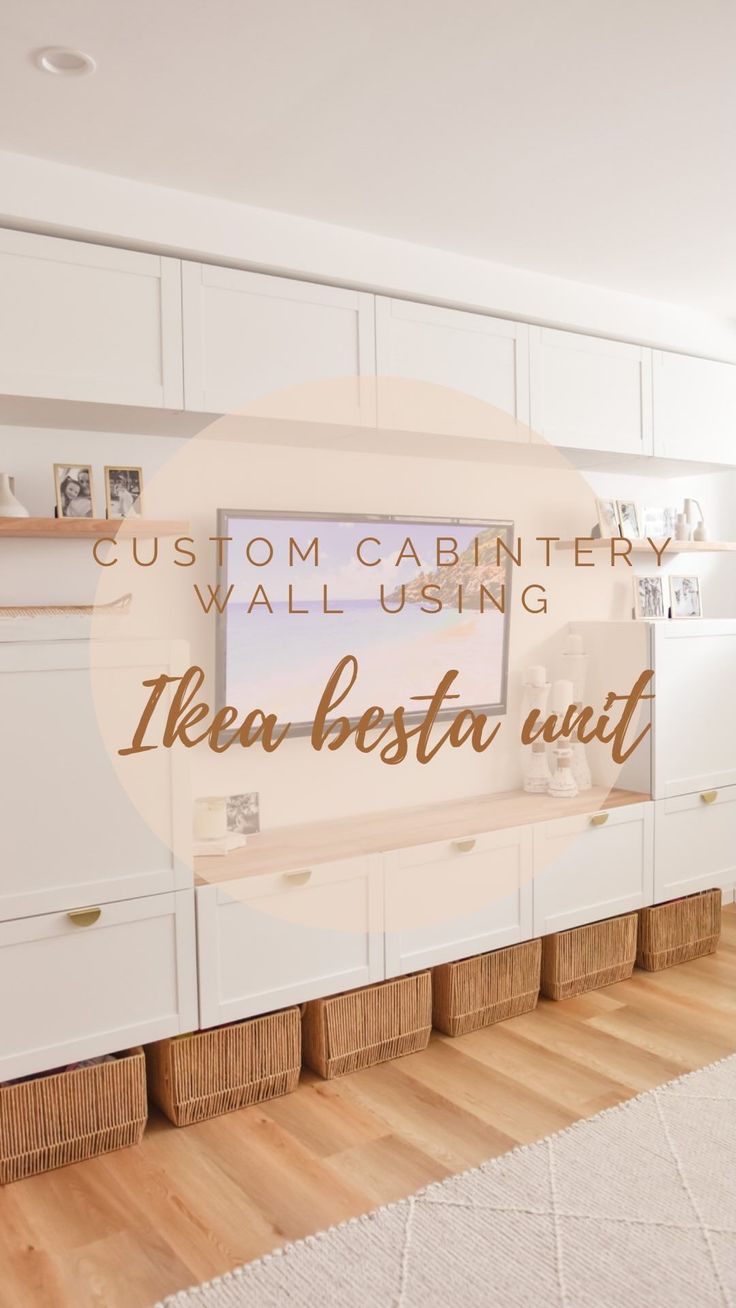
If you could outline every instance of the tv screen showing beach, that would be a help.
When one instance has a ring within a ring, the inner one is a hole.
[[[448,710],[470,707],[500,712],[505,710],[510,570],[508,555],[499,542],[513,546],[513,527],[505,522],[264,514],[221,510],[217,535],[225,538],[219,592],[230,595],[218,624],[219,702],[245,711],[258,707],[297,727],[310,727],[321,695],[336,665],[349,653],[358,659],[359,677],[338,712],[354,720],[374,704],[391,711],[401,703],[412,709],[412,696],[430,696],[449,668],[457,671]],[[421,717],[427,706],[419,700],[415,710]]]

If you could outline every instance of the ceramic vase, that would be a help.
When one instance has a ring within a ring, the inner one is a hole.
[[[7,473],[0,473],[0,517],[11,518],[26,518],[30,516],[28,511],[14,495],[11,484],[11,476]]]
[[[554,769],[549,782],[548,791],[550,796],[561,798],[574,798],[578,793],[578,788],[573,775],[571,766],[572,758],[572,750],[567,746],[557,746],[554,751]]]

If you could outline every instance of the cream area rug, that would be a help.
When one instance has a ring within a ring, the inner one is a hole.
[[[659,1308],[706,1308],[736,1304],[736,1055],[639,1096],[537,1143],[517,1149],[464,1174],[434,1184],[414,1196],[284,1248],[212,1282],[167,1298],[165,1308],[476,1308],[619,1308],[634,1303]]]

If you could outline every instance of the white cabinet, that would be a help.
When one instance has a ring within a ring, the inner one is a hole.
[[[181,408],[183,401],[180,262],[172,258],[14,231],[0,231],[0,394],[161,408]]]
[[[382,427],[455,434],[480,438],[528,442],[529,401],[528,388],[528,326],[476,313],[380,297],[376,301],[376,360],[379,379],[379,423]],[[416,381],[433,384],[434,389],[413,385]]]
[[[651,351],[639,346],[550,328],[534,327],[530,329],[531,430],[555,446],[628,454],[652,454]]]
[[[374,421],[373,379],[375,370],[373,298],[370,294],[261,274],[187,262],[182,265],[184,332],[185,408],[218,413],[235,413],[241,410],[280,417],[364,424]]]
[[[736,667],[736,620],[707,620],[672,621],[652,624],[655,676],[654,722],[653,728],[654,796],[658,799],[736,785],[736,696],[733,691],[733,678]]]
[[[0,805],[2,856],[0,864],[0,920],[186,888],[192,885],[191,868],[171,850],[186,850],[191,830],[185,759],[181,750],[156,750],[124,759],[115,757],[115,746],[127,743],[147,696],[141,685],[144,679],[188,666],[177,652],[187,647],[168,642],[57,640],[31,642],[0,638],[0,711],[3,766]],[[113,741],[102,739],[101,719],[112,729]]]
[[[650,904],[653,897],[653,819],[651,803],[642,803],[609,810],[590,816],[564,818],[538,824],[534,829],[534,935],[542,935],[628,912]]]
[[[0,1082],[188,1031],[196,1025],[196,984],[194,937],[193,890],[103,905],[96,920],[87,925],[76,912],[36,916],[0,924]]]
[[[660,902],[715,887],[730,888],[736,884],[736,786],[659,800],[655,804],[655,862],[654,901]]]
[[[344,990],[348,990],[383,979],[382,901],[381,858],[375,855],[250,877],[217,885],[198,886],[197,911],[201,1025],[205,1027],[236,1020]]]
[[[519,827],[460,839],[433,843],[395,851],[385,855],[386,976],[394,976],[505,946],[530,938],[533,933],[532,908],[532,828]]]
[[[655,351],[653,355],[653,396],[654,454],[664,457],[701,460],[736,465],[736,364],[723,363],[674,353]]]

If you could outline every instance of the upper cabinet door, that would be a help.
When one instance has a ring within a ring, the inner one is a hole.
[[[531,327],[531,425],[534,433],[556,446],[628,454],[652,455],[651,368],[651,350],[638,346],[554,329]]]
[[[528,326],[476,313],[387,298],[376,297],[376,346],[379,402],[378,419],[381,427],[520,442],[529,442]],[[415,383],[433,383],[430,388]]]
[[[656,696],[653,702],[654,798],[664,799],[736,786],[736,698],[732,692],[733,670],[736,665],[736,619],[701,619],[652,623]]]
[[[261,274],[188,262],[183,264],[185,406],[188,410],[219,413],[249,412],[287,418],[366,425],[374,421],[373,388],[375,365],[373,298],[370,294]]]
[[[736,464],[736,365],[697,358],[679,354],[655,351],[653,361],[654,453],[665,457]]]
[[[14,395],[161,408],[183,407],[180,261],[155,255],[0,229],[0,393]]]

